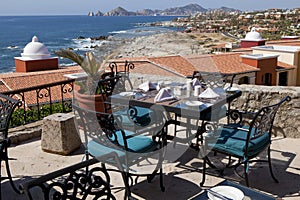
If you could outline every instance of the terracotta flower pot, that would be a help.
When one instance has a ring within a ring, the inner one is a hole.
[[[98,112],[106,112],[104,103],[103,102],[103,98],[101,94],[95,95],[91,95],[82,93],[82,90],[75,90],[74,92],[74,96],[78,103],[78,106],[84,109],[90,110]]]

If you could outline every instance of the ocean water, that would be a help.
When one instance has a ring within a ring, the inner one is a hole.
[[[167,31],[171,30],[176,32],[176,28],[162,28],[145,26],[146,23],[161,21],[169,21],[176,17],[168,16],[129,16],[107,17],[72,16],[0,16],[0,25],[1,29],[0,34],[0,73],[10,72],[15,70],[14,57],[21,56],[23,49],[27,43],[31,42],[33,36],[37,36],[40,42],[42,42],[48,49],[50,53],[60,48],[72,48],[76,50],[85,51],[91,50],[91,46],[97,45],[104,41],[91,41],[90,38],[102,36],[125,37],[132,37],[149,34],[154,34],[158,32]],[[70,64],[70,62],[65,59],[58,62],[61,64]],[[86,39],[78,39],[79,35]]]

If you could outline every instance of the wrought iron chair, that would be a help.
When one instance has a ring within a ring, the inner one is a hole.
[[[7,177],[1,177],[1,180],[7,178],[8,178],[11,185],[13,189],[16,193],[20,193],[16,186],[15,185],[12,179],[12,176],[10,170],[9,164],[8,147],[9,147],[11,143],[9,137],[8,139],[8,134],[9,124],[13,113],[16,107],[20,105],[22,103],[21,102],[11,98],[12,97],[5,96],[7,95],[0,94],[0,130],[1,134],[0,149],[0,156],[1,162],[4,161],[6,169]],[[1,186],[0,188],[0,199],[1,197]],[[0,177],[1,175],[1,170],[0,172]]]
[[[52,199],[99,199],[116,200],[115,196],[112,194],[110,182],[110,177],[106,169],[102,167],[96,165],[99,161],[96,159],[91,159],[73,165],[30,180],[20,184],[20,189],[26,196],[28,200],[39,199],[49,200]],[[101,158],[104,159],[116,159],[116,156],[113,154],[108,154]],[[89,170],[85,170],[86,166],[90,168]]]
[[[130,186],[133,181],[132,176],[147,176],[148,181],[151,182],[155,175],[160,175],[160,186],[162,191],[164,192],[162,164],[165,152],[166,138],[165,140],[166,132],[165,134],[166,129],[164,126],[163,116],[158,117],[156,121],[157,125],[155,130],[149,131],[142,134],[123,129],[120,125],[122,125],[122,116],[118,116],[114,114],[91,111],[83,109],[73,104],[73,107],[78,119],[78,126],[83,132],[86,149],[86,155],[88,160],[90,155],[94,158],[100,158],[104,155],[110,153],[114,153],[118,156],[121,166],[116,164],[115,160],[108,159],[106,160],[101,159],[99,160],[103,165],[107,164],[118,167],[116,171],[121,172],[126,190],[125,198],[131,196]],[[158,159],[155,167],[152,173],[136,173],[132,168],[132,166],[140,164],[140,162],[148,159],[154,155],[158,155]],[[155,116],[164,114],[162,112],[158,111]]]
[[[270,150],[271,140],[271,136],[274,119],[279,108],[284,102],[292,100],[288,95],[278,103],[273,105],[263,107],[254,115],[248,126],[240,123],[244,121],[243,117],[245,113],[240,112],[236,110],[231,110],[230,115],[235,123],[231,123],[208,130],[205,137],[204,154],[200,155],[204,158],[202,183],[201,181],[200,185],[203,186],[205,181],[206,168],[207,164],[213,168],[217,168],[210,160],[206,154],[210,151],[217,152],[228,156],[229,161],[226,167],[231,167],[235,169],[243,164],[244,168],[244,176],[247,187],[249,185],[248,177],[249,165],[250,162],[268,162],[271,175],[275,182],[278,182],[274,175],[272,170]],[[266,148],[267,150],[268,160],[262,160],[256,159]],[[237,158],[237,162],[232,162],[231,157]],[[223,172],[224,168],[220,170]]]
[[[109,96],[123,92],[128,90],[133,91],[133,86],[130,80],[129,75],[129,70],[134,68],[134,63],[125,61],[123,68],[123,70],[120,70],[121,66],[119,64],[119,70],[117,63],[114,62],[110,63],[109,67],[111,70],[111,72],[107,73],[102,76],[102,81],[98,81],[98,88],[97,88],[104,97],[104,98]],[[132,106],[126,105],[122,110],[120,106],[116,107],[109,103],[105,105],[106,109],[105,113],[106,112],[113,112],[118,115],[122,116],[122,120],[123,126],[127,126],[129,128],[134,131],[141,128],[142,126],[146,126],[150,125],[151,121],[151,116],[153,113],[151,109],[141,107],[137,106]]]
[[[119,157],[122,164],[122,169],[117,170],[122,172],[126,191],[128,197],[131,194],[129,184],[129,179],[134,173],[130,172],[130,166],[138,163],[142,160],[147,159],[150,155],[155,154],[159,155],[157,166],[152,174],[146,174],[149,182],[156,174],[160,174],[161,180],[161,190],[164,190],[162,178],[163,178],[162,173],[161,164],[164,154],[164,150],[163,146],[166,144],[164,136],[165,127],[165,116],[163,111],[134,106],[113,103],[111,96],[117,94],[126,90],[126,84],[130,85],[130,81],[128,78],[128,73],[119,71],[118,73],[110,72],[102,76],[102,79],[98,81],[98,91],[102,96],[104,111],[100,112],[84,109],[81,107],[76,105],[76,98],[73,107],[79,117],[81,124],[79,125],[83,130],[85,137],[85,141],[87,149],[87,159],[90,155],[93,157],[98,157],[109,152],[116,152]],[[107,162],[113,165],[116,163]]]

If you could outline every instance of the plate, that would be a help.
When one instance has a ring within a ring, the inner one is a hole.
[[[228,87],[230,88],[226,88],[225,91],[229,92],[233,92],[239,90],[238,88],[234,87]]]
[[[186,101],[185,104],[188,106],[199,106],[203,105],[203,103],[199,101],[193,100],[195,101],[191,100],[188,100],[190,101]]]
[[[133,92],[121,92],[120,95],[123,96],[134,96],[136,94]]]
[[[234,200],[242,200],[244,198],[244,194],[240,189],[230,186],[217,186],[210,189],[224,196]],[[208,191],[207,194],[210,200],[219,200],[221,199],[217,197],[212,194]]]

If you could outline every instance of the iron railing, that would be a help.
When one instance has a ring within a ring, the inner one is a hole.
[[[74,86],[74,79],[70,79],[66,80],[40,85],[16,90],[1,92],[3,94],[12,97],[12,98],[20,100],[22,104],[15,110],[12,117],[10,126],[13,127],[22,125],[40,120],[49,115],[60,112],[60,113],[64,113],[72,111],[72,102]],[[116,62],[111,62],[109,65],[112,75],[119,74],[123,76],[128,75],[129,71],[134,68],[134,64],[132,62],[124,61]]]
[[[63,112],[64,113],[72,111],[72,100],[74,85],[74,80],[70,79],[36,86],[32,87],[26,88],[10,91],[0,92],[15,99],[21,100],[22,104],[17,107],[15,111],[11,120],[11,126],[17,126],[29,123],[40,120],[49,115],[59,112]]]

